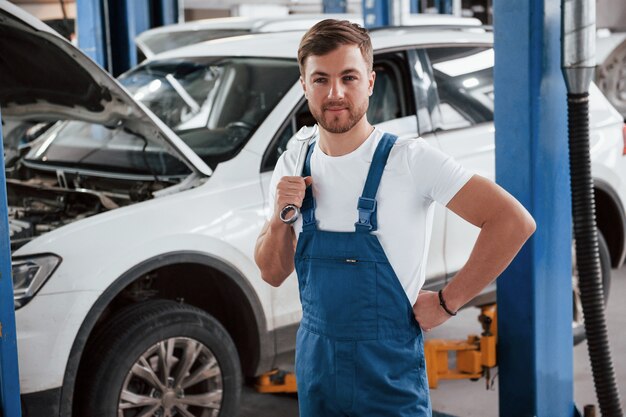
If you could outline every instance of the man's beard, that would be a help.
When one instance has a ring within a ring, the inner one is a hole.
[[[347,132],[353,128],[363,117],[367,111],[368,107],[368,101],[365,101],[360,107],[354,107],[344,102],[328,102],[321,106],[321,110],[310,107],[311,113],[321,127],[330,133],[339,134]],[[328,108],[332,108],[335,107],[344,107],[348,112],[348,118],[343,123],[340,118],[342,115],[334,116],[325,111]]]

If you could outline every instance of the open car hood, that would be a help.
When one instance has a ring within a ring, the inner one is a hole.
[[[211,175],[212,171],[175,133],[142,104],[134,99],[115,79],[69,42],[39,20],[5,0],[0,0],[0,79],[0,108],[3,115],[26,120],[48,121],[57,120],[79,120],[106,125],[111,127],[121,125],[164,147],[188,165],[191,170],[206,175]]]

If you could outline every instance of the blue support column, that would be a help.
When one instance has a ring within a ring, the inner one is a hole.
[[[134,38],[140,33],[153,27],[176,22],[178,11],[178,0],[161,0],[157,2],[146,0],[79,0],[77,4],[79,47],[98,63],[115,76],[120,74],[133,66],[137,65],[137,54]]]
[[[126,12],[126,20],[117,21],[118,26],[115,28],[122,32],[126,31],[126,40],[127,46],[126,53],[128,58],[128,62],[124,63],[124,67],[119,67],[116,75],[132,67],[137,65],[137,56],[134,38],[140,33],[150,29],[151,12],[149,0],[122,0],[122,7],[124,7]]]
[[[323,13],[346,13],[347,9],[347,4],[346,0],[323,0]]]
[[[0,415],[10,417],[21,417],[19,377],[15,317],[12,280],[11,275],[11,257],[9,235],[5,172],[3,155],[0,153]],[[2,136],[2,128],[0,123],[0,145],[3,145]]]
[[[391,2],[394,0],[363,0],[362,4],[364,25],[367,29],[389,26],[391,19]]]
[[[78,44],[81,50],[101,66],[110,71],[110,55],[108,45],[106,30],[106,16],[108,12],[104,8],[102,0],[79,0],[76,2],[77,14],[77,18],[76,22],[78,39]]]
[[[137,64],[137,54],[134,39],[136,35],[150,28],[151,8],[148,0],[107,0],[109,8],[112,58],[113,63],[111,72],[115,77]]]
[[[420,0],[410,0],[410,13],[413,14],[418,14],[420,11]]]
[[[453,7],[452,0],[438,0],[439,5],[438,6],[438,10],[440,14],[452,14],[453,10]]]
[[[174,24],[178,22],[178,0],[160,0],[156,2],[156,7],[158,10],[158,14],[152,23],[151,27],[163,26],[168,25]]]
[[[501,417],[534,416],[541,417],[574,415],[573,382],[571,247],[571,209],[566,122],[566,92],[560,67],[560,0],[496,0],[494,9],[495,35],[495,74],[496,180],[527,207],[537,222],[537,231],[504,274],[499,278],[497,287],[498,313],[499,399]]]

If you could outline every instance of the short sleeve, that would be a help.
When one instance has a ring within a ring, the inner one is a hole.
[[[407,162],[414,182],[420,191],[427,197],[445,206],[469,180],[474,174],[467,170],[452,157],[432,146],[422,139],[412,139],[407,147]]]

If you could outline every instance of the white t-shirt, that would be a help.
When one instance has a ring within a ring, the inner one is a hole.
[[[415,303],[420,289],[424,283],[435,201],[445,206],[473,175],[452,158],[429,145],[422,139],[412,139],[398,139],[391,151],[376,195],[378,228],[374,233],[378,238],[411,304]],[[327,156],[321,149],[317,140],[311,159],[311,171],[313,194],[316,201],[316,217],[318,230],[339,232],[354,232],[358,218],[357,203],[362,193],[374,152],[383,135],[381,130],[375,129],[365,142],[351,153],[336,157]],[[274,207],[276,188],[279,178],[292,175],[300,146],[296,145],[281,155],[274,171],[269,190],[270,207]],[[300,217],[293,225],[297,236],[303,227]]]

